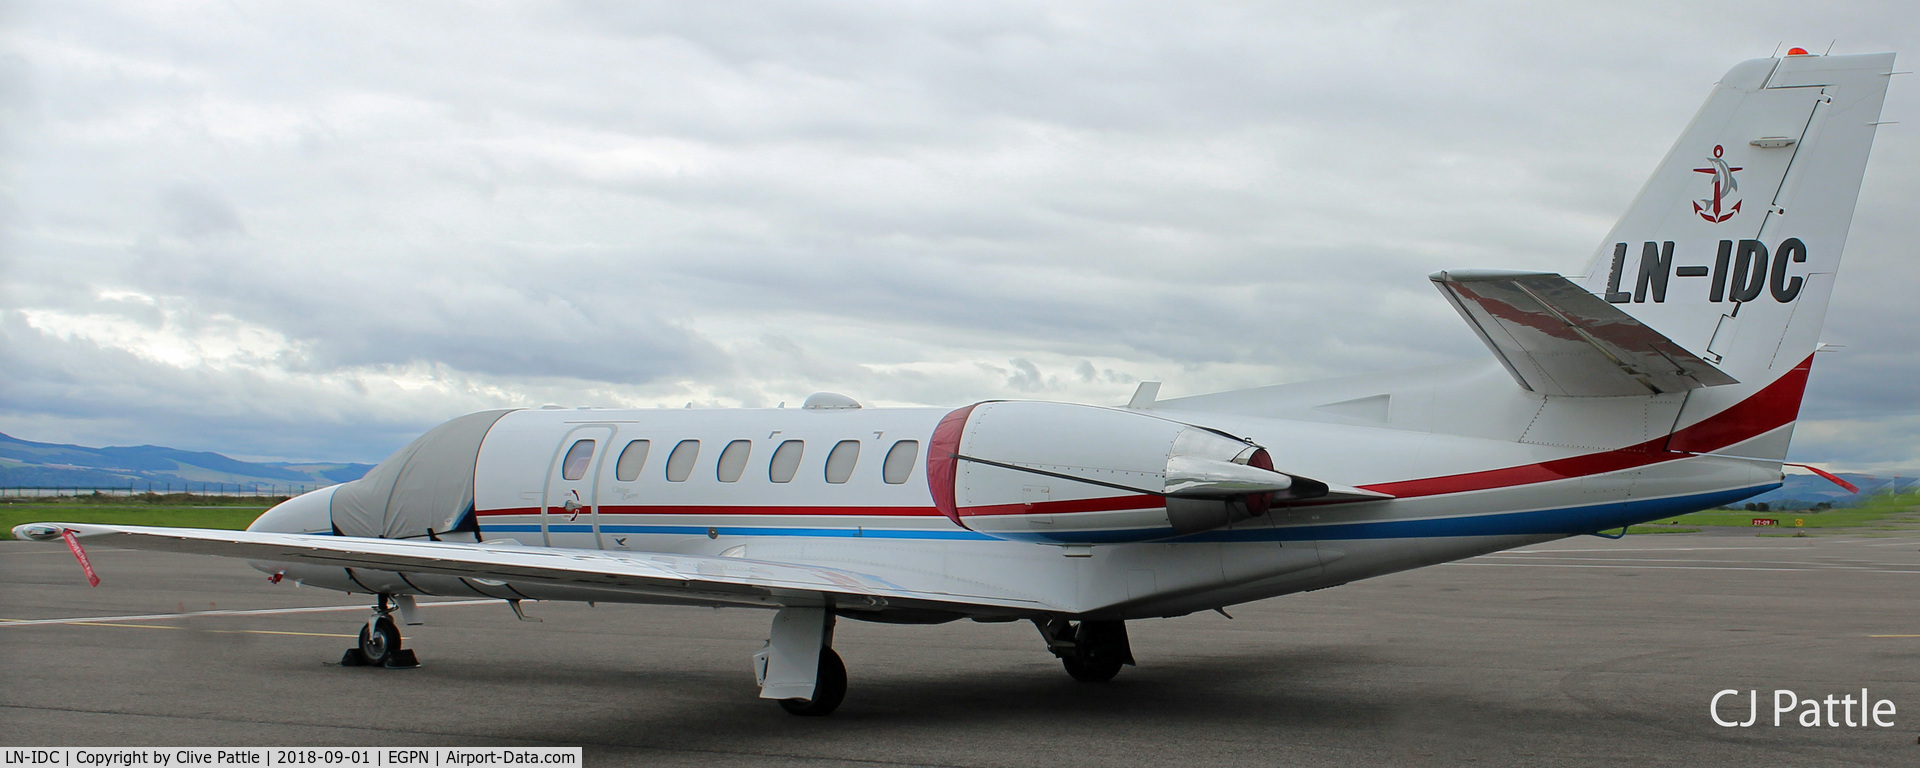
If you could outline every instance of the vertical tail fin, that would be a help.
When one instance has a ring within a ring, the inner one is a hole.
[[[1692,351],[1741,383],[1691,392],[1671,445],[1676,450],[1714,451],[1739,442],[1741,455],[1783,459],[1808,361],[1815,348],[1855,206],[1895,56],[1888,54],[1794,57],[1745,61],[1728,72],[1593,258],[1580,286]],[[1737,429],[1688,429],[1712,418],[1720,428],[1738,420]],[[1706,442],[1693,436],[1709,432],[1719,436]],[[1766,400],[1766,409],[1748,400]]]

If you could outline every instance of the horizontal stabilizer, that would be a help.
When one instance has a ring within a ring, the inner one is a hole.
[[[1468,322],[1524,389],[1546,395],[1596,397],[1660,394],[1738,383],[1736,380],[1664,335],[1558,274],[1496,270],[1455,270],[1435,273],[1429,277]]]

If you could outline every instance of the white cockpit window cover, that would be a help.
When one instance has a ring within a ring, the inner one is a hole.
[[[491,428],[509,410],[494,410],[468,414],[436,427],[397,452],[360,479],[338,486],[330,500],[330,514],[335,530],[346,536],[392,538],[413,538],[454,529],[472,508],[475,466],[481,443]]]

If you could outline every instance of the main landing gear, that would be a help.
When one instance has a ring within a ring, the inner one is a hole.
[[[815,691],[810,699],[788,698],[779,700],[779,705],[788,713],[800,716],[824,716],[832,713],[844,701],[848,681],[846,669],[842,660],[832,648],[821,648],[816,675]]]
[[[413,651],[402,647],[402,638],[392,616],[397,612],[405,623],[412,625],[422,623],[415,618],[416,606],[412,596],[379,594],[372,614],[360,631],[358,645],[346,651],[340,662],[342,666],[375,666],[393,669],[418,667],[419,663]]]
[[[1048,650],[1058,657],[1071,677],[1082,682],[1097,683],[1112,680],[1125,665],[1135,665],[1123,620],[1085,620],[1075,623],[1063,618],[1034,619],[1035,625],[1047,642]]]
[[[786,712],[801,716],[822,716],[832,713],[844,700],[847,688],[847,675],[844,663],[831,646],[834,618],[831,609],[823,607],[787,607],[779,610],[774,619],[767,646],[753,657],[756,678],[761,688],[760,698],[775,699]]]

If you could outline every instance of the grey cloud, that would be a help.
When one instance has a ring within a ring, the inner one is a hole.
[[[1020,392],[1038,392],[1046,388],[1046,379],[1032,362],[1021,358],[1015,358],[1008,361],[1013,371],[1007,376],[1007,386]]]
[[[67,441],[93,445],[124,444],[161,444],[185,449],[321,460],[361,460],[382,458],[438,420],[492,404],[486,397],[445,398],[436,404],[417,397],[410,403],[394,403],[390,390],[374,398],[354,397],[351,390],[265,377],[249,372],[216,373],[154,364],[123,352],[83,342],[59,341],[22,326],[16,314],[0,318],[0,365],[12,373],[0,387],[0,411],[9,434],[57,434]]]
[[[169,232],[189,240],[221,235],[238,235],[246,233],[239,212],[229,200],[216,189],[206,185],[182,183],[171,185],[161,190],[158,199]]]

